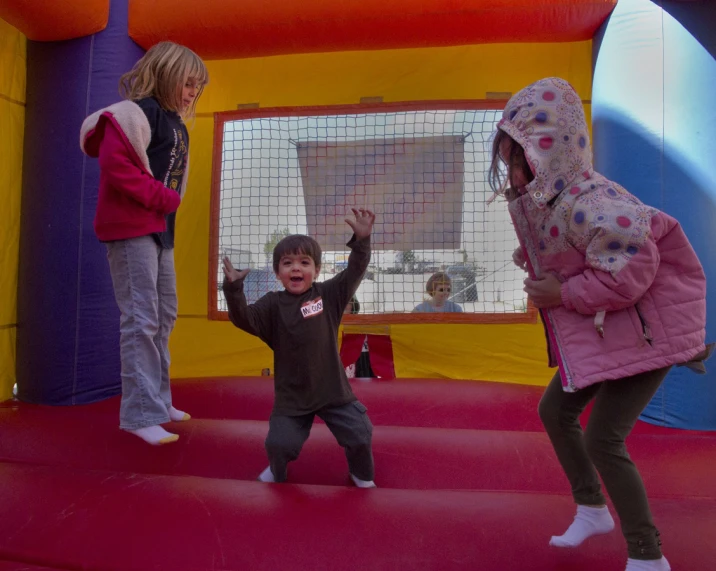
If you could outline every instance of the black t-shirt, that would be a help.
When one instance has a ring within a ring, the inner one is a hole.
[[[274,351],[275,387],[274,414],[295,416],[312,413],[326,407],[340,406],[356,400],[348,381],[339,354],[337,343],[338,328],[346,306],[358,287],[370,261],[370,238],[359,240],[354,238],[347,244],[351,249],[347,269],[325,282],[313,283],[312,287],[301,295],[295,295],[286,291],[270,292],[251,305],[247,304],[243,289],[243,279],[232,282],[224,281],[223,287],[232,323],[241,329],[262,339]]]
[[[151,140],[147,151],[150,167],[155,178],[169,188],[180,192],[186,169],[189,140],[187,129],[179,115],[175,112],[164,110],[152,96],[135,102],[144,112],[148,120],[151,130]],[[165,232],[153,234],[154,238],[162,248],[170,249],[174,247],[175,223],[176,213],[172,213],[166,216],[166,222],[167,228]]]

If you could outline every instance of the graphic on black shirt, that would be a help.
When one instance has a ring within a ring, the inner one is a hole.
[[[150,97],[136,101],[146,115],[151,131],[151,139],[147,151],[150,167],[155,179],[159,180],[168,188],[180,192],[186,171],[189,141],[186,127],[177,113],[163,109],[155,98]],[[166,231],[152,235],[162,248],[174,248],[174,241],[176,213],[172,213],[166,216]]]
[[[187,148],[184,136],[183,131],[173,127],[174,144],[170,156],[170,161],[164,181],[164,185],[173,190],[179,191],[182,182],[186,164]]]

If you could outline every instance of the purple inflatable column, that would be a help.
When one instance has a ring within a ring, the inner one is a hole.
[[[97,239],[93,230],[99,176],[98,161],[84,157],[78,145],[80,125],[88,114],[119,99],[117,88],[119,78],[144,52],[127,36],[128,0],[111,0],[108,28],[98,34],[70,41],[44,43],[29,41],[27,49],[27,104],[24,155],[18,305],[17,361],[18,395],[21,400],[41,404],[67,405],[93,402],[119,393],[121,385],[119,357],[119,318],[107,265],[105,248]]]

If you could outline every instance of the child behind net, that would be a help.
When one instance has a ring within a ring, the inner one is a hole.
[[[451,279],[446,272],[437,272],[430,276],[426,284],[426,292],[429,294],[430,298],[416,306],[413,311],[415,313],[457,312],[463,312],[461,306],[449,299],[452,289]]]

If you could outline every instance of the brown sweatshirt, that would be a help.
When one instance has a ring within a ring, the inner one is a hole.
[[[275,388],[274,414],[296,416],[315,412],[325,407],[342,405],[356,400],[347,379],[339,354],[337,340],[338,328],[346,306],[357,289],[370,261],[370,237],[358,240],[353,236],[348,245],[351,251],[346,269],[327,281],[312,284],[311,288],[299,296],[285,291],[268,293],[251,305],[247,304],[243,289],[243,280],[230,281],[224,280],[223,289],[229,311],[229,318],[235,326],[262,339],[274,352]]]

